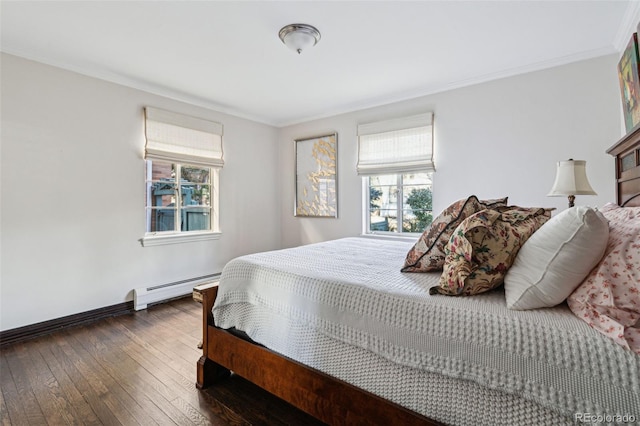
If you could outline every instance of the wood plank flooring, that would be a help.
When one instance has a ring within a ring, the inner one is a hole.
[[[150,307],[146,310],[97,321],[93,323],[64,329],[55,333],[5,347],[0,352],[0,425],[268,425],[322,425],[318,421],[234,374],[227,380],[200,392],[195,388],[196,363],[202,352],[196,348],[201,338],[201,306],[189,297]]]

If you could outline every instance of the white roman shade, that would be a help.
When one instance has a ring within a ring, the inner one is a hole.
[[[391,174],[410,172],[435,172],[433,161],[433,112],[401,118],[366,124],[358,125],[358,156],[357,171],[359,175],[368,175]]]
[[[145,133],[146,137],[145,160],[161,160],[194,165],[220,168],[224,165],[222,143],[223,128],[222,124],[154,108],[145,107]]]

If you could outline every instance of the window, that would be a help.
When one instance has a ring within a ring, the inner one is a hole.
[[[147,224],[146,233],[205,231],[216,231],[217,221],[212,221],[214,214],[212,203],[213,186],[211,182],[217,181],[217,170],[212,168],[171,163],[159,161],[147,160],[147,183],[146,188]]]
[[[411,173],[370,176],[365,179],[368,197],[368,209],[366,229],[368,233],[385,232],[393,232],[404,233],[422,232],[432,221],[432,187],[430,173]]]
[[[359,146],[357,172],[363,177],[364,189],[365,233],[420,233],[432,222],[432,174],[435,170],[433,162],[433,114],[429,113],[414,116],[361,125],[357,126]]]
[[[145,148],[146,176],[145,206],[146,210],[146,230],[143,245],[161,244],[213,238],[219,233],[218,214],[218,183],[219,171],[224,164],[222,156],[222,124],[147,107],[145,111],[145,126],[146,144]]]

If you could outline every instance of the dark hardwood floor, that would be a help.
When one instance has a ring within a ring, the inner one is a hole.
[[[196,362],[202,352],[196,348],[201,338],[201,306],[188,297],[151,307],[147,310],[97,321],[93,323],[64,329],[49,335],[4,347],[0,352],[0,421],[2,425],[63,425],[67,424],[114,425],[189,425],[193,424],[238,425],[321,425],[318,421],[236,375],[202,392],[195,388]]]

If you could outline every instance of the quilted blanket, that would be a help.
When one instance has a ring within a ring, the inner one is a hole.
[[[213,312],[217,327],[242,329],[255,341],[293,358],[300,349],[288,346],[289,324],[375,354],[400,366],[473,382],[483,387],[524,398],[572,419],[581,412],[604,416],[631,415],[640,420],[640,356],[617,345],[574,316],[565,305],[532,311],[513,311],[506,308],[504,293],[499,290],[475,296],[457,297],[429,294],[429,288],[437,284],[440,273],[400,273],[404,258],[412,243],[356,238],[346,238],[282,250],[248,255],[234,259],[225,266]]]

